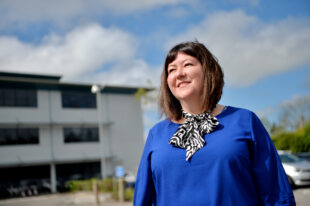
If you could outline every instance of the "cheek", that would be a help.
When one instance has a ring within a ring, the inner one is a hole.
[[[167,82],[168,86],[170,89],[170,91],[173,86],[174,82],[174,78],[170,75],[169,77],[168,75]]]
[[[196,78],[198,83],[202,86],[204,81],[204,76],[203,72],[198,72],[198,71],[194,74]]]

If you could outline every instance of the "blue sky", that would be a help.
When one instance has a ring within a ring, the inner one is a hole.
[[[11,0],[1,0],[0,5],[0,70],[5,71],[50,74],[61,74],[64,81],[122,85],[147,86],[149,81],[158,88],[161,69],[167,51],[178,42],[197,39],[206,45],[218,59],[223,68],[225,76],[224,94],[220,103],[250,109],[262,117],[267,117],[274,122],[282,105],[292,102],[301,97],[310,95],[310,0],[217,0],[195,0],[191,1],[181,0],[73,0],[61,1],[29,0],[25,1]],[[148,128],[158,120],[155,104],[145,106],[145,127]]]

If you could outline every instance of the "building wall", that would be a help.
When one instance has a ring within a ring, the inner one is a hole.
[[[110,163],[115,165],[109,167],[113,167],[119,164],[123,165],[125,170],[135,171],[138,165],[143,146],[143,131],[142,114],[140,102],[135,99],[134,95],[118,94],[101,94],[102,112],[101,117],[104,123],[103,134],[104,140],[100,139],[100,142],[78,143],[64,143],[63,130],[64,126],[90,127],[98,127],[98,114],[96,108],[88,109],[80,109],[62,108],[61,97],[61,92],[56,90],[38,90],[38,108],[0,107],[0,127],[14,127],[18,126],[23,127],[39,127],[39,145],[22,145],[0,146],[0,167],[13,166],[31,165],[48,163],[79,162],[94,160],[98,160],[104,156],[112,157]],[[113,172],[110,168],[110,173]]]
[[[39,127],[39,145],[18,145],[0,146],[0,166],[18,165],[19,166],[24,165],[39,164],[44,163],[51,161],[51,152],[49,131],[48,120],[48,109],[47,92],[38,90],[37,94],[38,104],[38,108],[14,107],[0,107],[0,127],[6,127],[4,128],[15,127]]]
[[[49,133],[49,128],[45,126],[40,126],[39,129],[39,145],[17,145],[1,146],[0,149],[0,167],[3,166],[11,166],[34,165],[39,164],[46,163],[51,161],[51,155],[50,157],[51,151]],[[37,126],[35,125],[29,125],[35,127]]]
[[[120,162],[124,167],[131,171],[136,171],[140,160],[144,143],[143,138],[143,127],[141,107],[140,102],[136,100],[133,95],[121,95],[111,94],[107,96],[110,110],[110,121],[112,122],[111,129],[111,134],[112,143],[111,148],[113,149],[113,153],[117,154],[117,158],[119,158],[123,161]]]
[[[63,125],[64,124],[75,124],[79,125],[92,123],[90,124],[97,124],[97,109],[95,108],[85,109],[87,108],[62,108],[61,92],[59,91],[51,91],[50,93],[50,97],[52,102],[51,107],[51,119],[54,123]]]
[[[48,123],[49,118],[48,113],[48,92],[44,90],[39,90],[37,93],[38,106],[37,108],[27,107],[1,107],[0,105],[0,123],[1,125],[6,124],[11,124],[15,125],[18,124],[20,125],[37,123],[44,124]]]

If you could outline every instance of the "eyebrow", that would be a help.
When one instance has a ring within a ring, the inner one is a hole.
[[[177,65],[173,64],[168,64],[167,68],[171,67],[175,67]]]
[[[187,61],[195,61],[192,59],[186,59],[180,62],[183,64],[185,61],[189,60]],[[172,66],[176,66],[176,64],[170,63],[169,63],[167,67],[168,68]]]

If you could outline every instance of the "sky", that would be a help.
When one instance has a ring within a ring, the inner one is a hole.
[[[128,86],[150,86],[158,88],[160,75],[165,57],[170,48],[179,42],[197,40],[205,44],[218,60],[223,69],[225,77],[224,91],[220,104],[246,108],[271,121],[276,121],[281,107],[300,98],[310,96],[310,0],[304,0],[201,0],[52,0],[0,0],[0,71],[62,75],[62,81],[68,82],[93,83]],[[155,102],[143,105],[145,132],[160,119]]]

